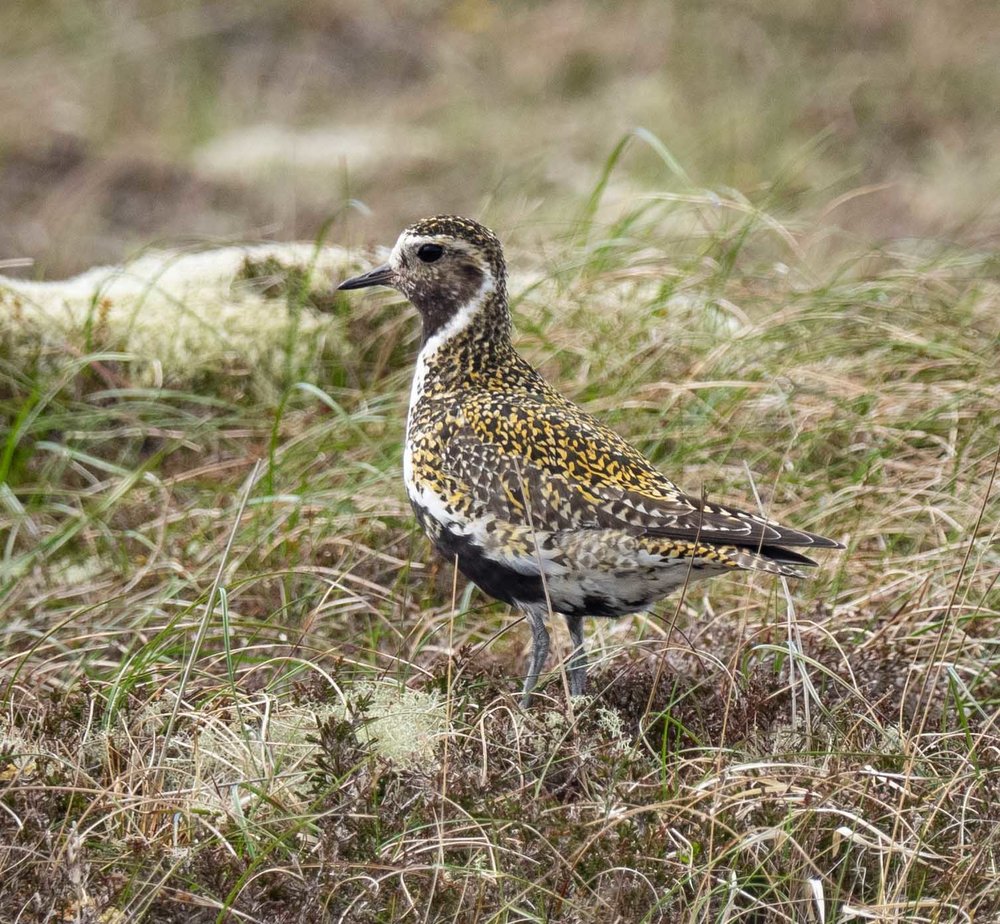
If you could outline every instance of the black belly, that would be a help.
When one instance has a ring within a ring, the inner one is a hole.
[[[417,505],[412,503],[418,522],[434,543],[437,550],[446,560],[457,564],[458,570],[484,592],[499,601],[517,606],[544,605],[566,616],[618,617],[643,610],[662,595],[658,593],[648,597],[640,593],[637,597],[622,599],[601,594],[588,594],[582,598],[564,599],[547,595],[542,579],[538,574],[526,574],[486,556],[480,547],[466,536],[450,531],[428,515],[426,511]]]
[[[457,564],[459,571],[488,595],[508,604],[528,604],[542,602],[546,600],[542,579],[537,575],[525,574],[485,556],[480,548],[464,536],[441,529],[434,540],[437,551],[448,560]]]
[[[584,596],[581,605],[575,600],[571,601],[547,596],[545,587],[539,575],[525,574],[485,556],[480,548],[464,536],[442,529],[434,540],[437,551],[448,560],[457,564],[459,571],[488,595],[502,602],[514,605],[551,605],[552,611],[568,616],[618,617],[645,609],[650,600],[621,600],[593,594]]]

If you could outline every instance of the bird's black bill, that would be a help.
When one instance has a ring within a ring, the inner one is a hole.
[[[339,290],[357,289],[380,285],[392,285],[394,274],[391,266],[387,263],[358,276],[352,277],[338,286]]]

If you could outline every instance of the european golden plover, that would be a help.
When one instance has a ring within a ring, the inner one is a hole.
[[[549,639],[544,620],[552,612],[565,616],[574,649],[568,666],[570,693],[579,696],[586,688],[583,616],[615,617],[640,611],[687,582],[737,570],[754,570],[795,577],[815,562],[791,548],[843,548],[837,541],[781,525],[762,516],[686,495],[624,439],[552,389],[512,346],[504,254],[497,236],[477,222],[450,215],[421,220],[401,233],[386,264],[342,283],[341,290],[383,285],[395,287],[413,303],[423,320],[423,340],[412,384],[403,463],[405,486],[418,521],[440,552],[486,593],[525,612],[534,639],[522,699],[527,703],[548,655]]]

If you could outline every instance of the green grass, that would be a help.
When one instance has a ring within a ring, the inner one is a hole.
[[[721,580],[664,602],[654,614],[590,625],[593,698],[568,704],[557,671],[530,713],[515,705],[528,634],[512,613],[465,586],[416,531],[400,484],[401,439],[416,328],[411,312],[389,294],[340,303],[310,273],[269,263],[258,295],[294,332],[270,342],[268,363],[224,354],[151,384],[147,356],[103,351],[88,324],[76,352],[41,343],[31,363],[8,326],[1,355],[0,698],[6,728],[0,750],[0,903],[6,920],[165,921],[989,921],[1000,915],[998,582],[1000,272],[988,252],[923,245],[863,251],[833,264],[825,247],[731,193],[691,190],[592,206],[539,256],[509,241],[520,348],[561,388],[619,429],[691,490],[749,505],[755,489],[777,517],[847,542],[847,552],[825,556],[815,579],[785,589],[762,576]]]

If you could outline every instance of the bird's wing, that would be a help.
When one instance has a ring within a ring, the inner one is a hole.
[[[470,486],[483,511],[507,521],[547,529],[619,529],[635,534],[752,547],[789,546],[838,548],[838,543],[810,533],[785,527],[762,516],[686,495],[622,437],[564,399],[554,404],[550,396],[534,401],[519,394],[515,401],[491,394],[474,401],[465,400],[455,417],[459,422],[446,441],[442,461],[443,471]]]

